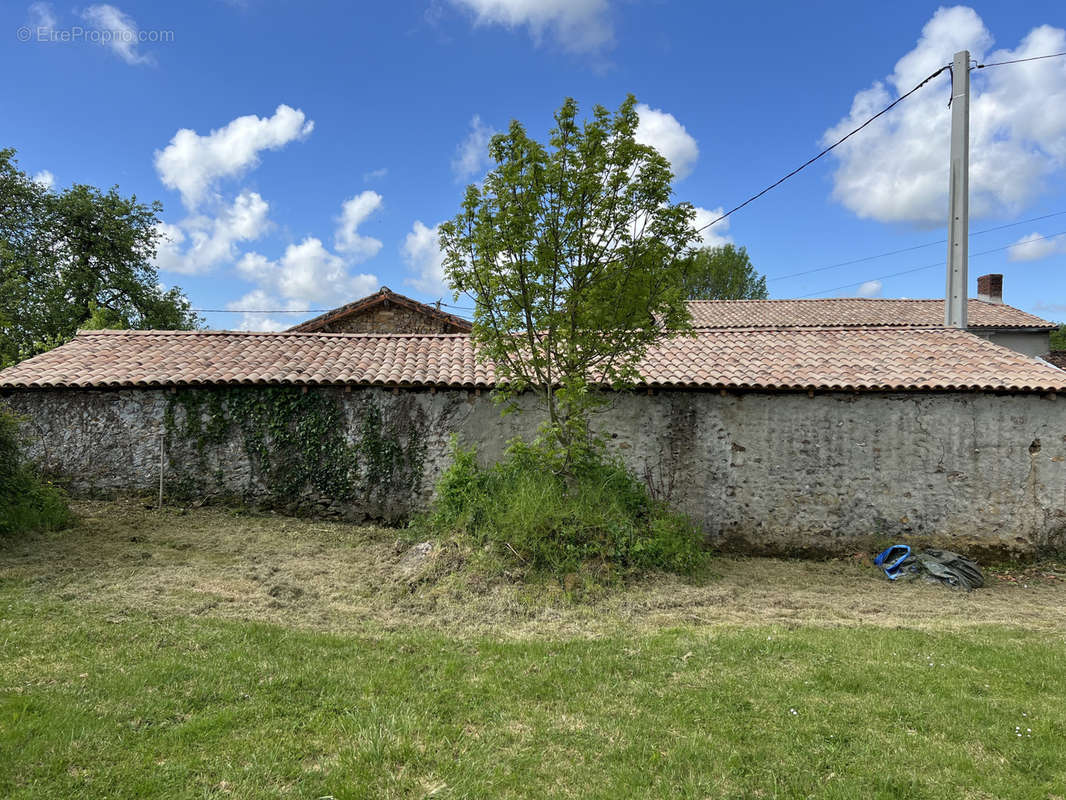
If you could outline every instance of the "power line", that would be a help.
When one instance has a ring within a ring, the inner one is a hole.
[[[947,64],[937,70],[906,93],[902,95],[847,134],[777,181],[710,222],[695,230],[698,233],[716,224],[783,183],[824,156],[923,87],[942,73],[951,69],[951,65]],[[1066,51],[1038,56],[976,65],[976,69],[1066,56]]]
[[[949,69],[950,65],[944,65],[913,88],[892,102],[860,125],[804,163],[764,189],[700,228],[696,229],[698,233],[718,223],[786,181],[830,152],[844,142],[882,116],[945,71]]]
[[[198,313],[246,313],[269,314],[280,314],[284,313],[291,314],[318,313],[325,313],[334,309],[301,309],[297,310],[287,309],[260,310],[246,309],[219,309],[191,308],[190,311]]]
[[[803,295],[799,295],[801,299],[829,293],[862,285],[867,282],[883,280],[937,267],[943,267],[945,263],[941,260],[933,263],[881,276],[870,278],[825,290],[821,290]],[[971,254],[971,258],[985,255],[1009,249],[1021,243],[1017,242]],[[1059,236],[1066,235],[1066,231],[1031,238],[1020,244],[1054,238]]]
[[[947,244],[946,238],[931,242],[846,261],[779,276],[767,277],[767,281],[779,281],[865,262],[926,248],[931,246]],[[970,233],[971,237],[1031,223],[1066,214],[1065,210],[993,227]]]
[[[696,229],[696,234],[711,227],[769,192],[823,157],[886,113],[944,72],[951,70],[951,65],[944,65],[907,92],[899,97],[844,136],[778,180],[710,222]],[[773,280],[782,280],[864,262],[945,243],[946,239],[876,255],[768,279]],[[299,310],[285,309],[263,310],[237,309],[213,309],[191,308],[192,312],[201,313],[295,314],[314,313],[325,313],[333,309],[305,309]],[[977,64],[977,69],[1066,56],[1066,51],[1040,56]],[[1048,215],[975,232],[971,236],[986,233],[1059,215],[1066,212],[1058,212]],[[938,266],[938,263],[883,276],[887,278]],[[860,285],[866,281],[801,296],[806,297]],[[440,305],[458,310],[471,311],[476,309],[440,303]],[[973,254],[981,255],[1005,249],[1013,245]],[[1032,241],[1051,237],[1036,237]],[[879,281],[884,278],[872,278]]]
[[[1058,57],[1066,56],[1066,51],[1062,52],[1032,57],[1008,60],[997,62],[993,62],[975,65],[977,69],[981,69],[989,67],[1011,64],[1040,60]]]

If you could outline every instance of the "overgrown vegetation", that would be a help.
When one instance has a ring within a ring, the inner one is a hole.
[[[514,440],[503,460],[487,468],[479,467],[474,449],[464,449],[453,441],[453,462],[440,478],[432,511],[415,525],[430,530],[441,536],[461,535],[470,539],[476,546],[493,548],[512,568],[523,567],[559,575],[581,571],[608,580],[635,570],[658,569],[680,573],[693,573],[706,562],[701,533],[685,516],[669,510],[663,503],[651,497],[647,488],[620,464],[590,450],[568,463],[563,452]]]
[[[0,406],[0,536],[39,530],[53,530],[61,528],[70,523],[71,517],[63,492],[39,476],[30,464],[26,463],[21,454],[19,446],[19,419]]]
[[[340,503],[357,499],[383,502],[392,491],[414,492],[420,486],[425,447],[418,420],[410,419],[402,430],[395,420],[386,420],[376,402],[370,397],[358,404],[356,418],[351,426],[337,393],[321,389],[305,392],[299,387],[219,387],[183,389],[169,396],[164,418],[172,485],[179,493],[194,494],[205,480],[214,481],[216,492],[225,476],[211,469],[212,453],[236,440],[253,468],[252,477],[270,492],[276,504],[298,503],[305,492]],[[185,460],[190,446],[196,456],[191,464]],[[349,427],[354,435],[349,442]]]

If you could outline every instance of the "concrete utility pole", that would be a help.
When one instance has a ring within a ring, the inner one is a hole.
[[[952,111],[950,157],[949,240],[948,246],[945,326],[963,329],[967,328],[968,294],[968,217],[969,171],[969,117],[970,53],[965,50],[954,54],[952,70]]]

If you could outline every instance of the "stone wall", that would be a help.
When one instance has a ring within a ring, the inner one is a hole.
[[[893,541],[935,542],[972,552],[1027,553],[1066,545],[1066,401],[1053,396],[962,393],[744,393],[661,392],[654,395],[620,393],[596,419],[597,427],[610,433],[611,447],[659,493],[700,522],[713,543],[766,552],[799,553],[845,552]],[[206,389],[170,393],[163,390],[31,391],[10,393],[6,402],[28,418],[29,454],[50,473],[62,475],[75,492],[91,493],[157,487],[160,435],[169,436],[165,481],[167,493],[225,497],[286,508],[397,522],[429,502],[435,480],[447,463],[449,435],[478,446],[483,461],[497,459],[510,436],[528,434],[537,424],[533,412],[502,417],[488,396],[461,391],[391,391],[372,388],[311,388],[309,394],[340,411],[339,436],[356,453],[371,453],[368,436],[385,456],[352,465],[356,478],[333,493],[309,488],[279,498],[269,476],[252,456],[248,436],[238,425],[211,425],[222,401]],[[253,404],[265,390],[250,387],[224,391]],[[193,436],[185,418],[191,408],[198,419]]]
[[[454,333],[456,328],[445,320],[394,304],[387,305],[377,305],[362,312],[342,317],[323,326],[320,332],[335,333]]]

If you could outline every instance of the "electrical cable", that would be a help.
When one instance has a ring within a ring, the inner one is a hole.
[[[1062,52],[1032,57],[1031,57],[979,64],[975,65],[977,69],[983,69],[989,67],[1027,62],[1059,57],[1066,56],[1066,51]]]
[[[871,278],[828,289],[801,295],[796,299],[803,299],[859,286],[872,281],[878,281],[937,267],[943,267],[945,261],[941,260],[933,263],[881,276]],[[1006,250],[1019,245],[1035,241],[1050,239],[1060,236],[1066,235],[1066,230],[1056,233],[1034,237],[1021,243],[1017,242],[971,254],[968,256],[972,258]]]
[[[933,246],[947,244],[947,238],[936,241],[895,250],[819,267],[779,276],[767,277],[767,281],[779,281],[865,262]],[[969,237],[972,237],[1008,228],[1039,221],[1066,214],[1066,210],[993,227],[969,233]]]
[[[913,94],[942,73],[948,70],[951,65],[944,65],[913,88],[898,98],[841,138],[780,179],[700,228],[696,229],[698,233],[718,223],[783,183],[830,152],[851,137],[859,132]]]

